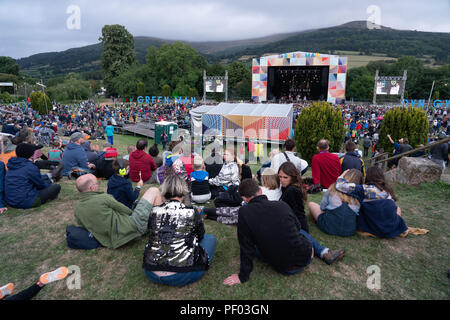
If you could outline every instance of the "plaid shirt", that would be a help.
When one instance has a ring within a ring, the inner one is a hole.
[[[391,195],[385,191],[380,190],[376,186],[372,185],[357,185],[354,183],[349,183],[344,177],[339,177],[336,182],[336,188],[337,190],[356,198],[357,198],[360,203],[364,201],[378,200],[383,199],[392,199]]]

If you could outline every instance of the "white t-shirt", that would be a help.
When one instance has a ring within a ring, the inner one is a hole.
[[[279,198],[280,200],[282,194],[281,187],[281,185],[278,189],[270,190],[268,188],[261,186],[262,191],[263,195],[266,195],[269,201],[279,201]]]
[[[302,171],[308,167],[308,163],[304,160],[296,156],[295,156],[294,152],[288,151],[286,151],[287,156],[288,156],[290,161],[296,166],[299,172],[300,175]],[[279,168],[283,163],[288,161],[286,157],[283,152],[276,154],[273,158],[271,162],[271,169],[278,173]]]

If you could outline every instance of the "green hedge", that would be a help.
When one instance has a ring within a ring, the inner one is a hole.
[[[310,107],[304,108],[298,118],[295,129],[295,136],[297,151],[305,161],[306,160],[311,165],[312,157],[318,152],[316,147],[319,140],[326,139],[330,141],[330,152],[339,152],[345,137],[345,131],[344,122],[341,111],[339,109],[335,110],[329,103],[323,102],[314,102]]]

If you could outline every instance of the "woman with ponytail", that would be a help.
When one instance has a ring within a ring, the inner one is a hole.
[[[370,167],[366,173],[366,180],[365,184],[361,185],[349,182],[344,178],[348,170],[347,170],[337,179],[336,186],[336,190],[357,198],[361,205],[357,222],[357,229],[363,231],[381,238],[393,238],[398,236],[409,229],[408,228],[401,216],[401,209],[397,206],[395,202],[397,198],[391,186],[386,181],[382,170],[378,167]]]

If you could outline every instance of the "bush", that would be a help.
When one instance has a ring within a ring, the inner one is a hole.
[[[0,99],[3,103],[8,104],[13,103],[14,101],[14,100],[9,93],[5,91],[1,94],[0,95]]]
[[[330,141],[330,152],[339,152],[345,137],[345,132],[344,121],[340,110],[335,110],[329,103],[323,102],[314,102],[311,107],[304,108],[298,118],[295,128],[295,136],[297,151],[302,155],[300,156],[310,164],[311,163],[313,155],[317,153],[316,147],[319,140],[326,139]]]
[[[429,127],[428,119],[426,113],[423,109],[411,107],[395,108],[387,111],[384,116],[380,129],[379,140],[379,147],[383,148],[385,152],[393,152],[394,147],[386,136],[390,134],[392,139],[397,142],[401,138],[408,138],[410,144],[414,149],[420,144],[426,144],[428,135]]]
[[[47,107],[49,111],[52,111],[52,104],[50,100],[46,94],[45,98],[47,102],[47,105],[44,100],[44,95],[42,92],[36,91],[31,93],[30,98],[30,102],[33,109],[39,112],[39,114],[47,114]]]

